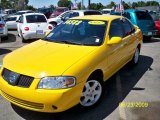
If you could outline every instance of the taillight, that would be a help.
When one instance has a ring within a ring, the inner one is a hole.
[[[0,24],[0,28],[3,28],[5,25],[4,24]]]
[[[52,30],[52,26],[48,26],[48,29]]]
[[[29,27],[25,27],[24,29],[25,31],[29,31]]]

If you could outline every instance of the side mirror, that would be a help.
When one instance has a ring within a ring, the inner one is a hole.
[[[108,45],[117,44],[121,42],[122,40],[122,38],[120,37],[112,37],[107,43]]]

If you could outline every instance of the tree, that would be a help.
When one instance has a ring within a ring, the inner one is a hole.
[[[59,0],[58,2],[58,6],[61,7],[71,7],[72,2],[69,0]]]
[[[159,3],[156,1],[147,1],[146,4],[146,6],[159,6]]]
[[[56,7],[57,6],[52,5],[48,6],[54,10]]]
[[[36,8],[32,7],[34,6],[28,5],[27,5],[26,9],[29,10],[36,11]]]
[[[112,1],[105,7],[110,8],[111,8],[115,6],[116,5],[115,2]]]
[[[139,1],[137,2],[138,6],[138,7],[142,7],[146,6],[146,3],[143,1]]]
[[[124,9],[129,9],[130,7],[128,4],[123,1],[122,3],[124,7]]]
[[[134,10],[137,6],[138,8],[138,4],[135,2],[132,3],[132,7]]]
[[[100,10],[104,8],[104,6],[100,3],[91,3],[90,5],[90,9],[96,10]]]

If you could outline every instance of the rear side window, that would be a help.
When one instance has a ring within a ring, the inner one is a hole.
[[[102,15],[101,12],[97,11],[88,11],[84,12],[84,15]]]
[[[144,12],[135,12],[138,20],[152,20],[152,17],[148,14],[150,13]]]
[[[71,12],[70,18],[79,16],[79,13],[77,12],[73,12],[72,14]]]
[[[10,17],[6,19],[8,20],[6,21],[16,21],[17,17]]]
[[[124,19],[124,20],[120,22],[122,23],[124,30],[124,36],[126,36],[130,35],[132,31],[131,26],[128,20]]]
[[[121,23],[119,19],[115,19],[117,20],[112,21],[110,28],[109,35],[110,39],[113,37],[122,37],[122,39],[124,35],[123,30]]]
[[[27,23],[34,23],[43,22],[47,22],[45,17],[42,15],[30,15],[26,16]]]

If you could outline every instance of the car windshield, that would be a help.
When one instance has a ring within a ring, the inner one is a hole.
[[[45,15],[27,15],[26,17],[27,23],[34,23],[43,22],[47,22],[45,17],[43,16]]]
[[[45,40],[53,42],[56,42],[66,44],[86,45],[94,46],[101,45],[103,41],[107,25],[107,21],[103,21],[85,20],[76,20],[70,19],[72,20],[67,20],[66,22],[59,25],[47,36],[43,39]]]
[[[148,12],[136,12],[137,19],[140,20],[152,20],[152,18],[149,14]]]
[[[6,21],[16,21],[17,17],[8,17]]]

